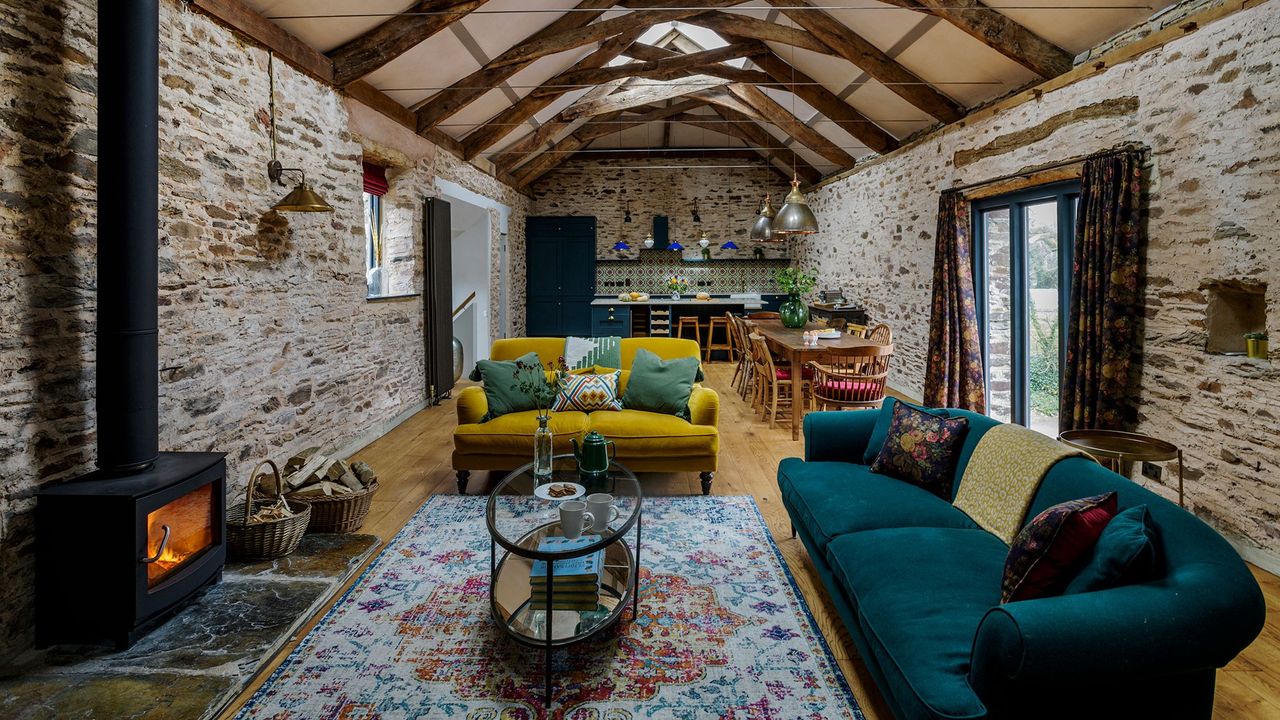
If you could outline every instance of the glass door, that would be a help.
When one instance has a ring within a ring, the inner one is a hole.
[[[974,248],[975,282],[987,380],[988,414],[998,420],[1022,424],[1055,437],[1059,427],[1059,395],[1071,269],[1071,254],[1078,197],[1078,182],[1055,184],[974,202]]]

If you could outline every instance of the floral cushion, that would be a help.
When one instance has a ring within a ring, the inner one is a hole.
[[[871,464],[870,471],[901,479],[919,486],[950,502],[954,473],[959,449],[968,428],[967,418],[944,418],[934,414],[922,411],[904,403],[897,403],[894,407],[888,434],[882,447]]]
[[[611,373],[571,375],[565,379],[552,407],[553,411],[575,411],[590,412],[598,410],[613,411],[622,411],[622,404],[618,394],[621,371],[615,371]]]
[[[1104,529],[1117,512],[1116,492],[1103,494],[1060,503],[1041,512],[1016,536],[1006,559],[1002,585],[1002,603],[1060,595],[1086,562]]]

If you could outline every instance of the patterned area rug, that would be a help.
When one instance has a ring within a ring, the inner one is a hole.
[[[611,630],[555,654],[552,708],[542,708],[542,653],[516,644],[491,619],[488,592],[490,543],[484,520],[484,497],[440,495],[430,498],[340,602],[307,637],[243,709],[239,718],[352,720],[433,717],[473,720],[630,720],[635,718],[862,719],[861,713],[793,581],[751,497],[665,497],[645,499],[639,618],[627,611]]]

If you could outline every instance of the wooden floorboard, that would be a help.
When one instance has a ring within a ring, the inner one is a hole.
[[[780,501],[775,472],[781,458],[802,455],[802,442],[790,440],[789,424],[781,423],[773,429],[755,419],[748,406],[729,389],[732,367],[722,362],[709,366],[707,384],[721,392],[721,461],[713,489],[713,494],[754,496],[763,516],[868,720],[887,720],[891,718],[827,596],[802,544],[790,536],[790,521]],[[381,486],[362,531],[389,541],[432,494],[457,492],[449,461],[456,418],[453,400],[422,411],[358,453],[354,459],[367,461],[378,471]],[[1280,717],[1280,579],[1252,567],[1263,588],[1268,605],[1268,623],[1260,638],[1219,674],[1214,718]],[[654,495],[687,495],[698,491],[698,477],[693,473],[643,474],[644,492]],[[327,606],[304,626],[221,717],[230,718],[325,613]],[[468,490],[474,494],[485,493],[500,476],[475,472]]]

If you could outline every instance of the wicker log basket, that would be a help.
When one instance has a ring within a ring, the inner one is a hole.
[[[312,507],[310,503],[294,499],[287,499],[278,491],[283,485],[279,469],[273,461],[265,460],[255,467],[248,485],[244,505],[229,509],[227,515],[227,541],[228,553],[232,558],[249,560],[272,559],[287,555],[295,550],[307,529],[312,516]],[[287,517],[253,523],[248,521],[260,508],[276,502],[285,502],[294,515]],[[274,487],[278,489],[276,497],[254,496],[262,475],[259,471],[267,465],[274,474]]]
[[[311,517],[307,532],[316,533],[348,533],[356,531],[362,526],[371,506],[372,497],[378,488],[378,484],[376,480],[363,489],[347,494],[329,496],[317,493],[308,493],[306,502],[311,505]],[[290,502],[295,502],[294,496],[290,495]]]

